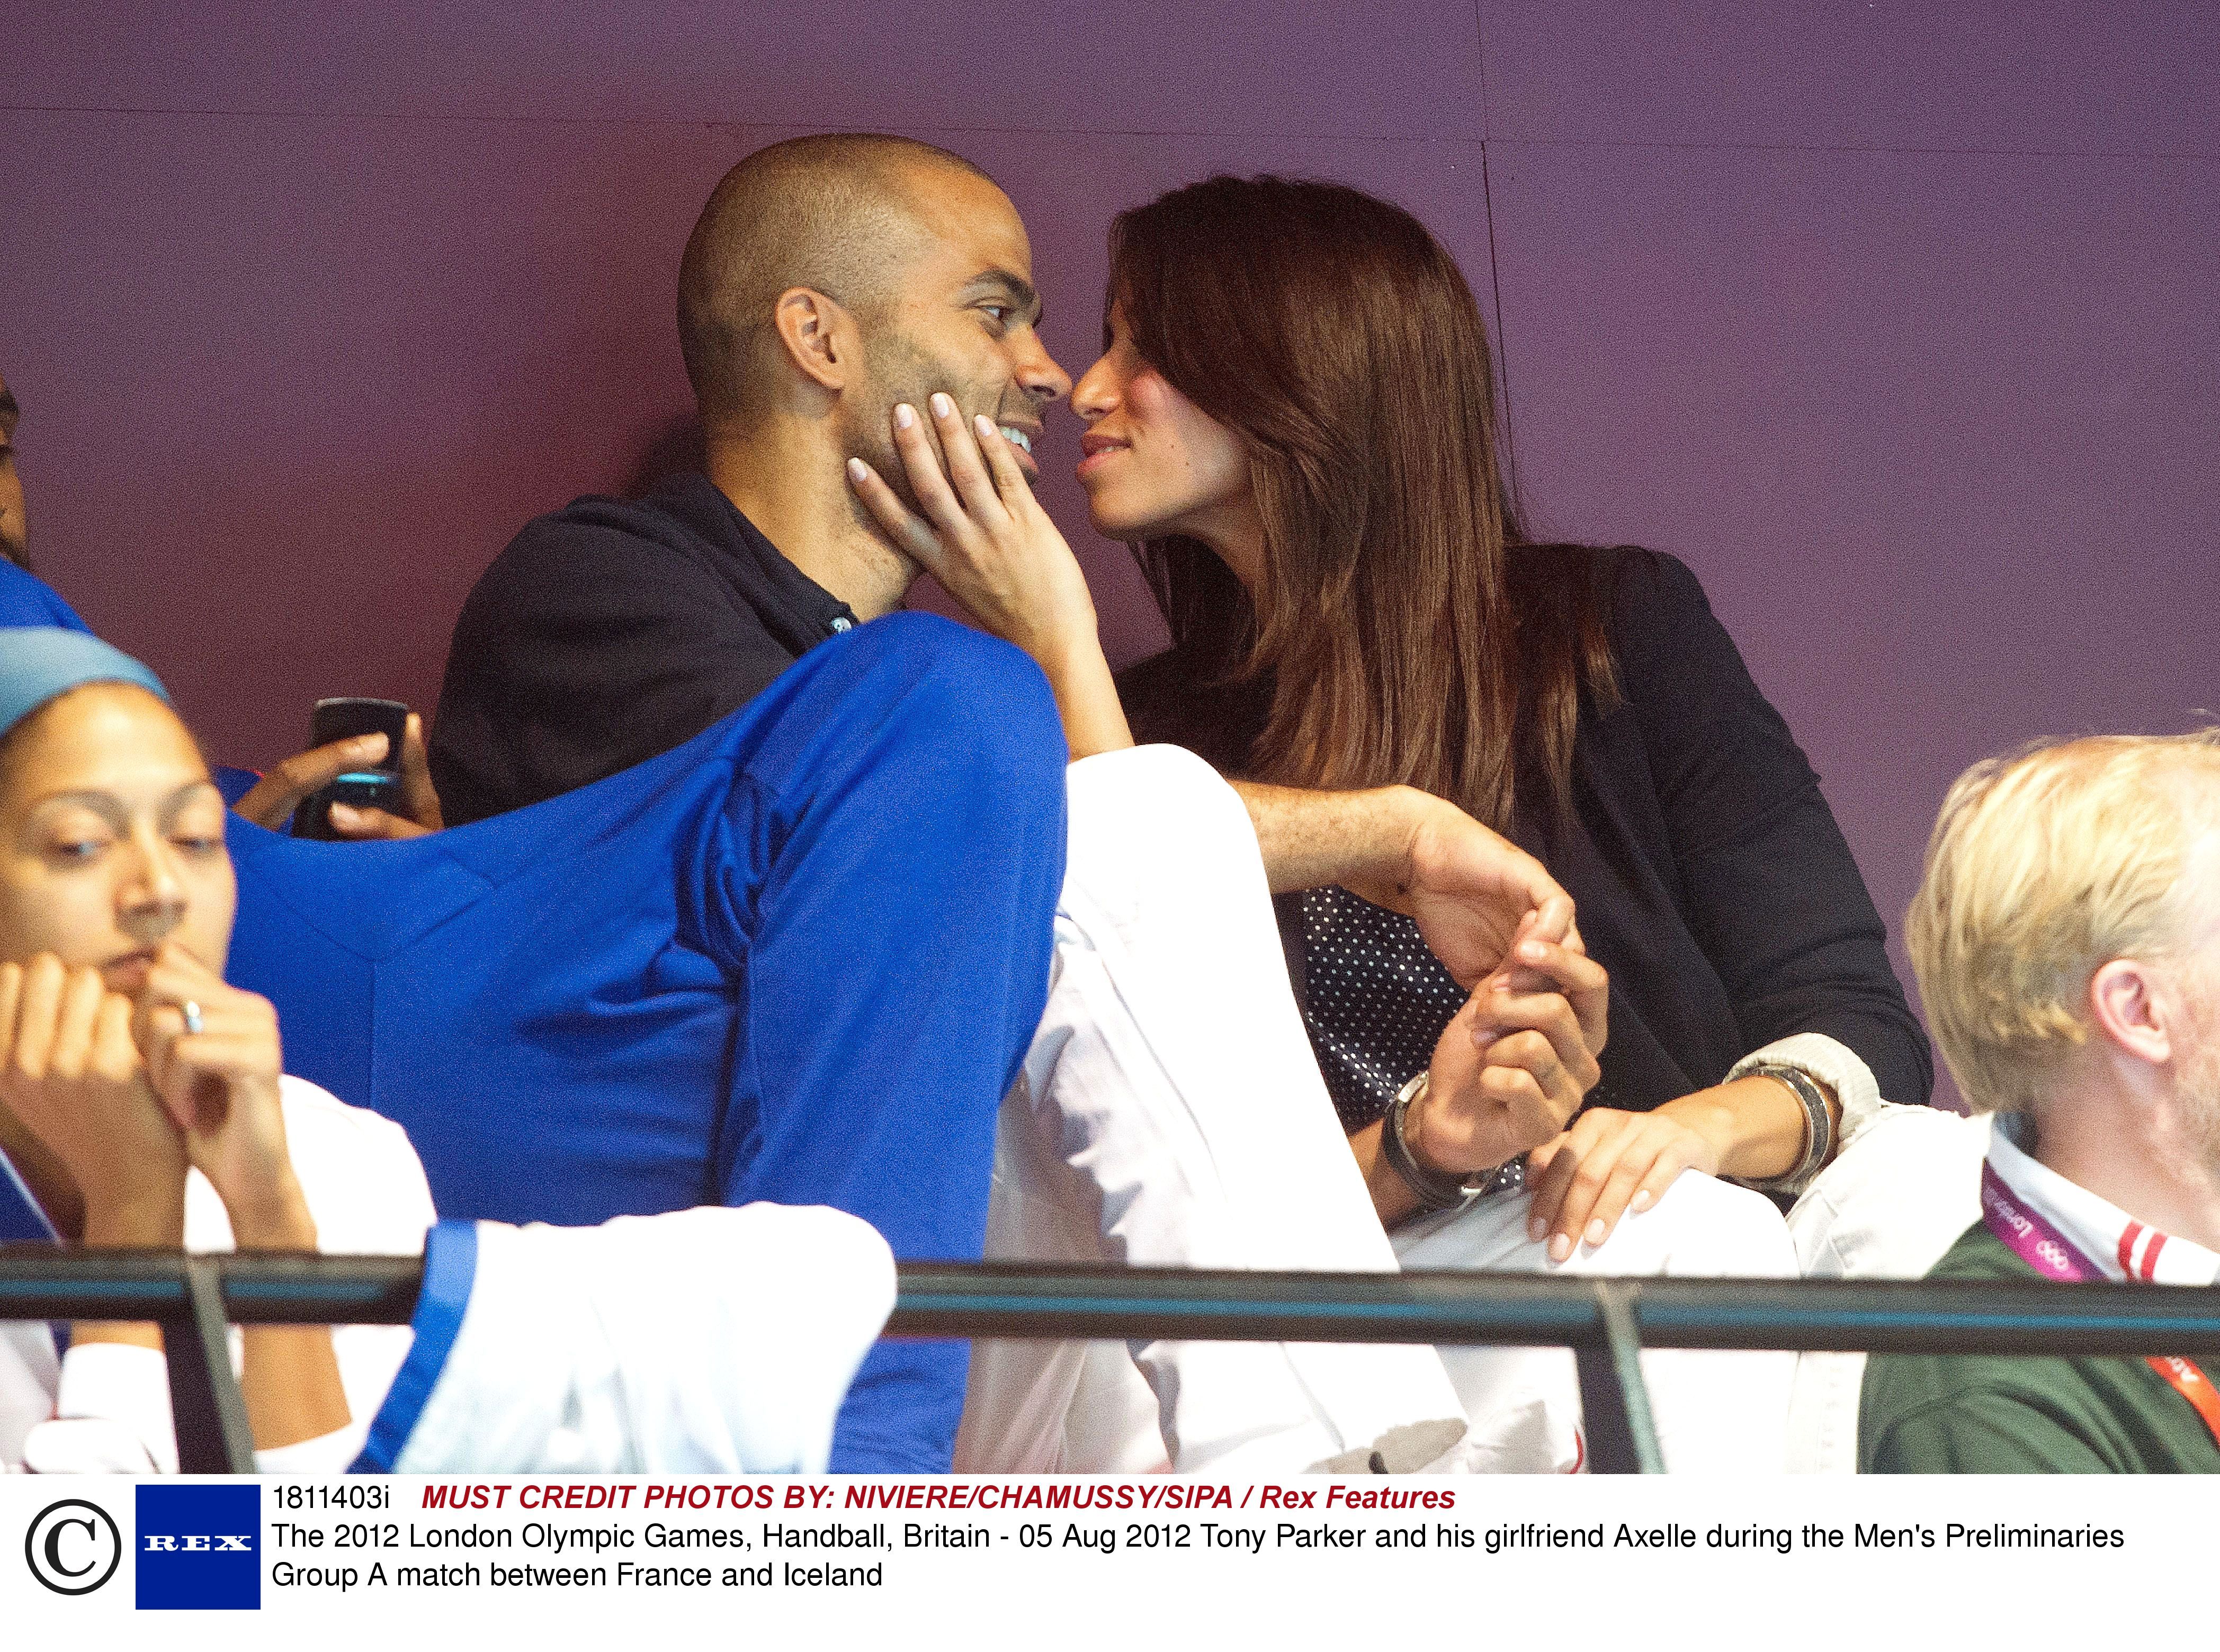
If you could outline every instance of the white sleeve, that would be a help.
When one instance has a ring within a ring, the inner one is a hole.
[[[343,1428],[327,1435],[280,1447],[255,1450],[257,1469],[265,1474],[305,1477],[335,1477],[346,1473],[359,1455],[367,1433],[369,1412],[364,1412]]]
[[[381,1115],[346,1104],[309,1082],[288,1075],[280,1081],[289,1153],[318,1227],[320,1249],[329,1254],[413,1256],[421,1253],[426,1231],[436,1219],[421,1163],[401,1126]]]
[[[343,1103],[313,1084],[287,1075],[280,1084],[289,1154],[317,1225],[320,1249],[327,1254],[416,1255],[434,1218],[425,1173],[403,1131],[390,1119]],[[32,1427],[22,1444],[24,1464],[36,1472],[176,1473],[178,1461],[165,1356],[158,1350],[128,1344],[97,1343],[73,1344],[61,1360],[53,1418]],[[343,1472],[361,1449],[364,1435],[411,1345],[406,1325],[334,1326],[333,1350],[353,1422],[327,1436],[256,1453],[258,1468],[272,1474],[332,1474]],[[202,1254],[232,1250],[233,1236],[221,1200],[196,1170],[189,1176],[186,1197],[186,1247]],[[240,1368],[241,1338],[235,1326],[229,1337],[234,1372]]]
[[[414,1348],[372,1427],[362,1464],[405,1472],[822,1473],[840,1402],[894,1303],[895,1270],[886,1243],[864,1221],[832,1209],[756,1204],[618,1219],[594,1229],[443,1223],[428,1247]]]
[[[1938,1107],[1883,1103],[1800,1196],[1786,1219],[1806,1278],[1914,1279],[1924,1277],[1968,1226],[1980,1219],[1981,1167],[1988,1148],[1992,1120],[1961,1117]],[[1799,1356],[1790,1426],[1791,1470],[1849,1474],[1856,1472],[1860,1389],[1868,1359],[1866,1353],[1807,1351]]]
[[[22,1450],[26,1468],[35,1473],[175,1474],[178,1466],[171,1413],[166,1360],[159,1351],[129,1343],[74,1343],[63,1359],[54,1418],[32,1428]],[[343,1474],[361,1449],[370,1410],[365,1410],[361,1420],[326,1436],[255,1453],[257,1468],[265,1474],[329,1476]]]
[[[17,1471],[22,1463],[24,1441],[33,1429],[52,1418],[59,1379],[59,1357],[48,1325],[39,1321],[0,1321],[0,1474]]]
[[[171,1417],[166,1362],[161,1351],[137,1345],[109,1343],[76,1343],[62,1357],[54,1418],[31,1429],[23,1447],[25,1467],[36,1473],[176,1473],[178,1466]]]

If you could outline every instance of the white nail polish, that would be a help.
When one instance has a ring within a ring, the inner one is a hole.
[[[952,416],[953,406],[951,400],[944,393],[934,393],[931,399],[931,406],[936,416],[943,418]]]
[[[905,430],[910,428],[916,420],[914,409],[907,403],[898,404],[895,410],[895,420],[897,428]]]
[[[1551,1262],[1562,1262],[1569,1257],[1572,1249],[1572,1242],[1567,1235],[1559,1234],[1551,1238],[1549,1252]]]
[[[1591,1219],[1584,1233],[1584,1242],[1591,1247],[1599,1246],[1604,1242],[1606,1232],[1606,1225],[1601,1218]]]
[[[851,457],[847,462],[847,471],[852,480],[862,481],[869,473],[869,468],[864,461],[859,458]]]

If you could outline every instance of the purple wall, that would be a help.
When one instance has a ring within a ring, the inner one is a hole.
[[[140,3],[12,16],[0,77],[7,257],[0,262],[0,367],[27,406],[22,451],[41,566],[101,630],[159,665],[221,755],[260,763],[295,747],[318,694],[369,691],[433,704],[452,615],[478,570],[523,519],[577,492],[620,487],[687,402],[670,316],[677,251],[710,183],[739,154],[798,129],[866,126],[907,131],[964,152],[1002,179],[1032,227],[1052,347],[1074,371],[1091,358],[1109,214],[1213,169],[1340,177],[1412,206],[1458,253],[1500,327],[1524,494],[1556,531],[1668,548],[1693,564],[1817,763],[1886,914],[1900,913],[1942,787],[1969,759],[2045,730],[2174,727],[2217,701],[2220,239],[2219,25],[2209,7],[1687,3],[1671,9],[1515,0],[1432,0],[1288,15],[1233,3],[1038,5],[1013,28],[970,9],[851,4],[832,26],[777,9],[696,3],[196,7]],[[1048,496],[1096,576],[1113,656],[1144,652],[1159,633],[1121,551],[1088,535],[1069,474],[1077,428],[1051,425]]]

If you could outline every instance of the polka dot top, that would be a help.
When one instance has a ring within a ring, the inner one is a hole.
[[[1316,1057],[1344,1131],[1352,1133],[1383,1117],[1404,1083],[1429,1065],[1437,1041],[1469,995],[1427,948],[1413,920],[1369,903],[1337,886],[1307,890],[1301,896],[1301,928],[1306,959],[1306,1019]]]

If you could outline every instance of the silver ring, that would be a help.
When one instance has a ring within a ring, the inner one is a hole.
[[[186,1001],[181,1005],[184,1030],[188,1034],[199,1035],[203,1032],[203,1013],[200,1006],[194,1001]]]

